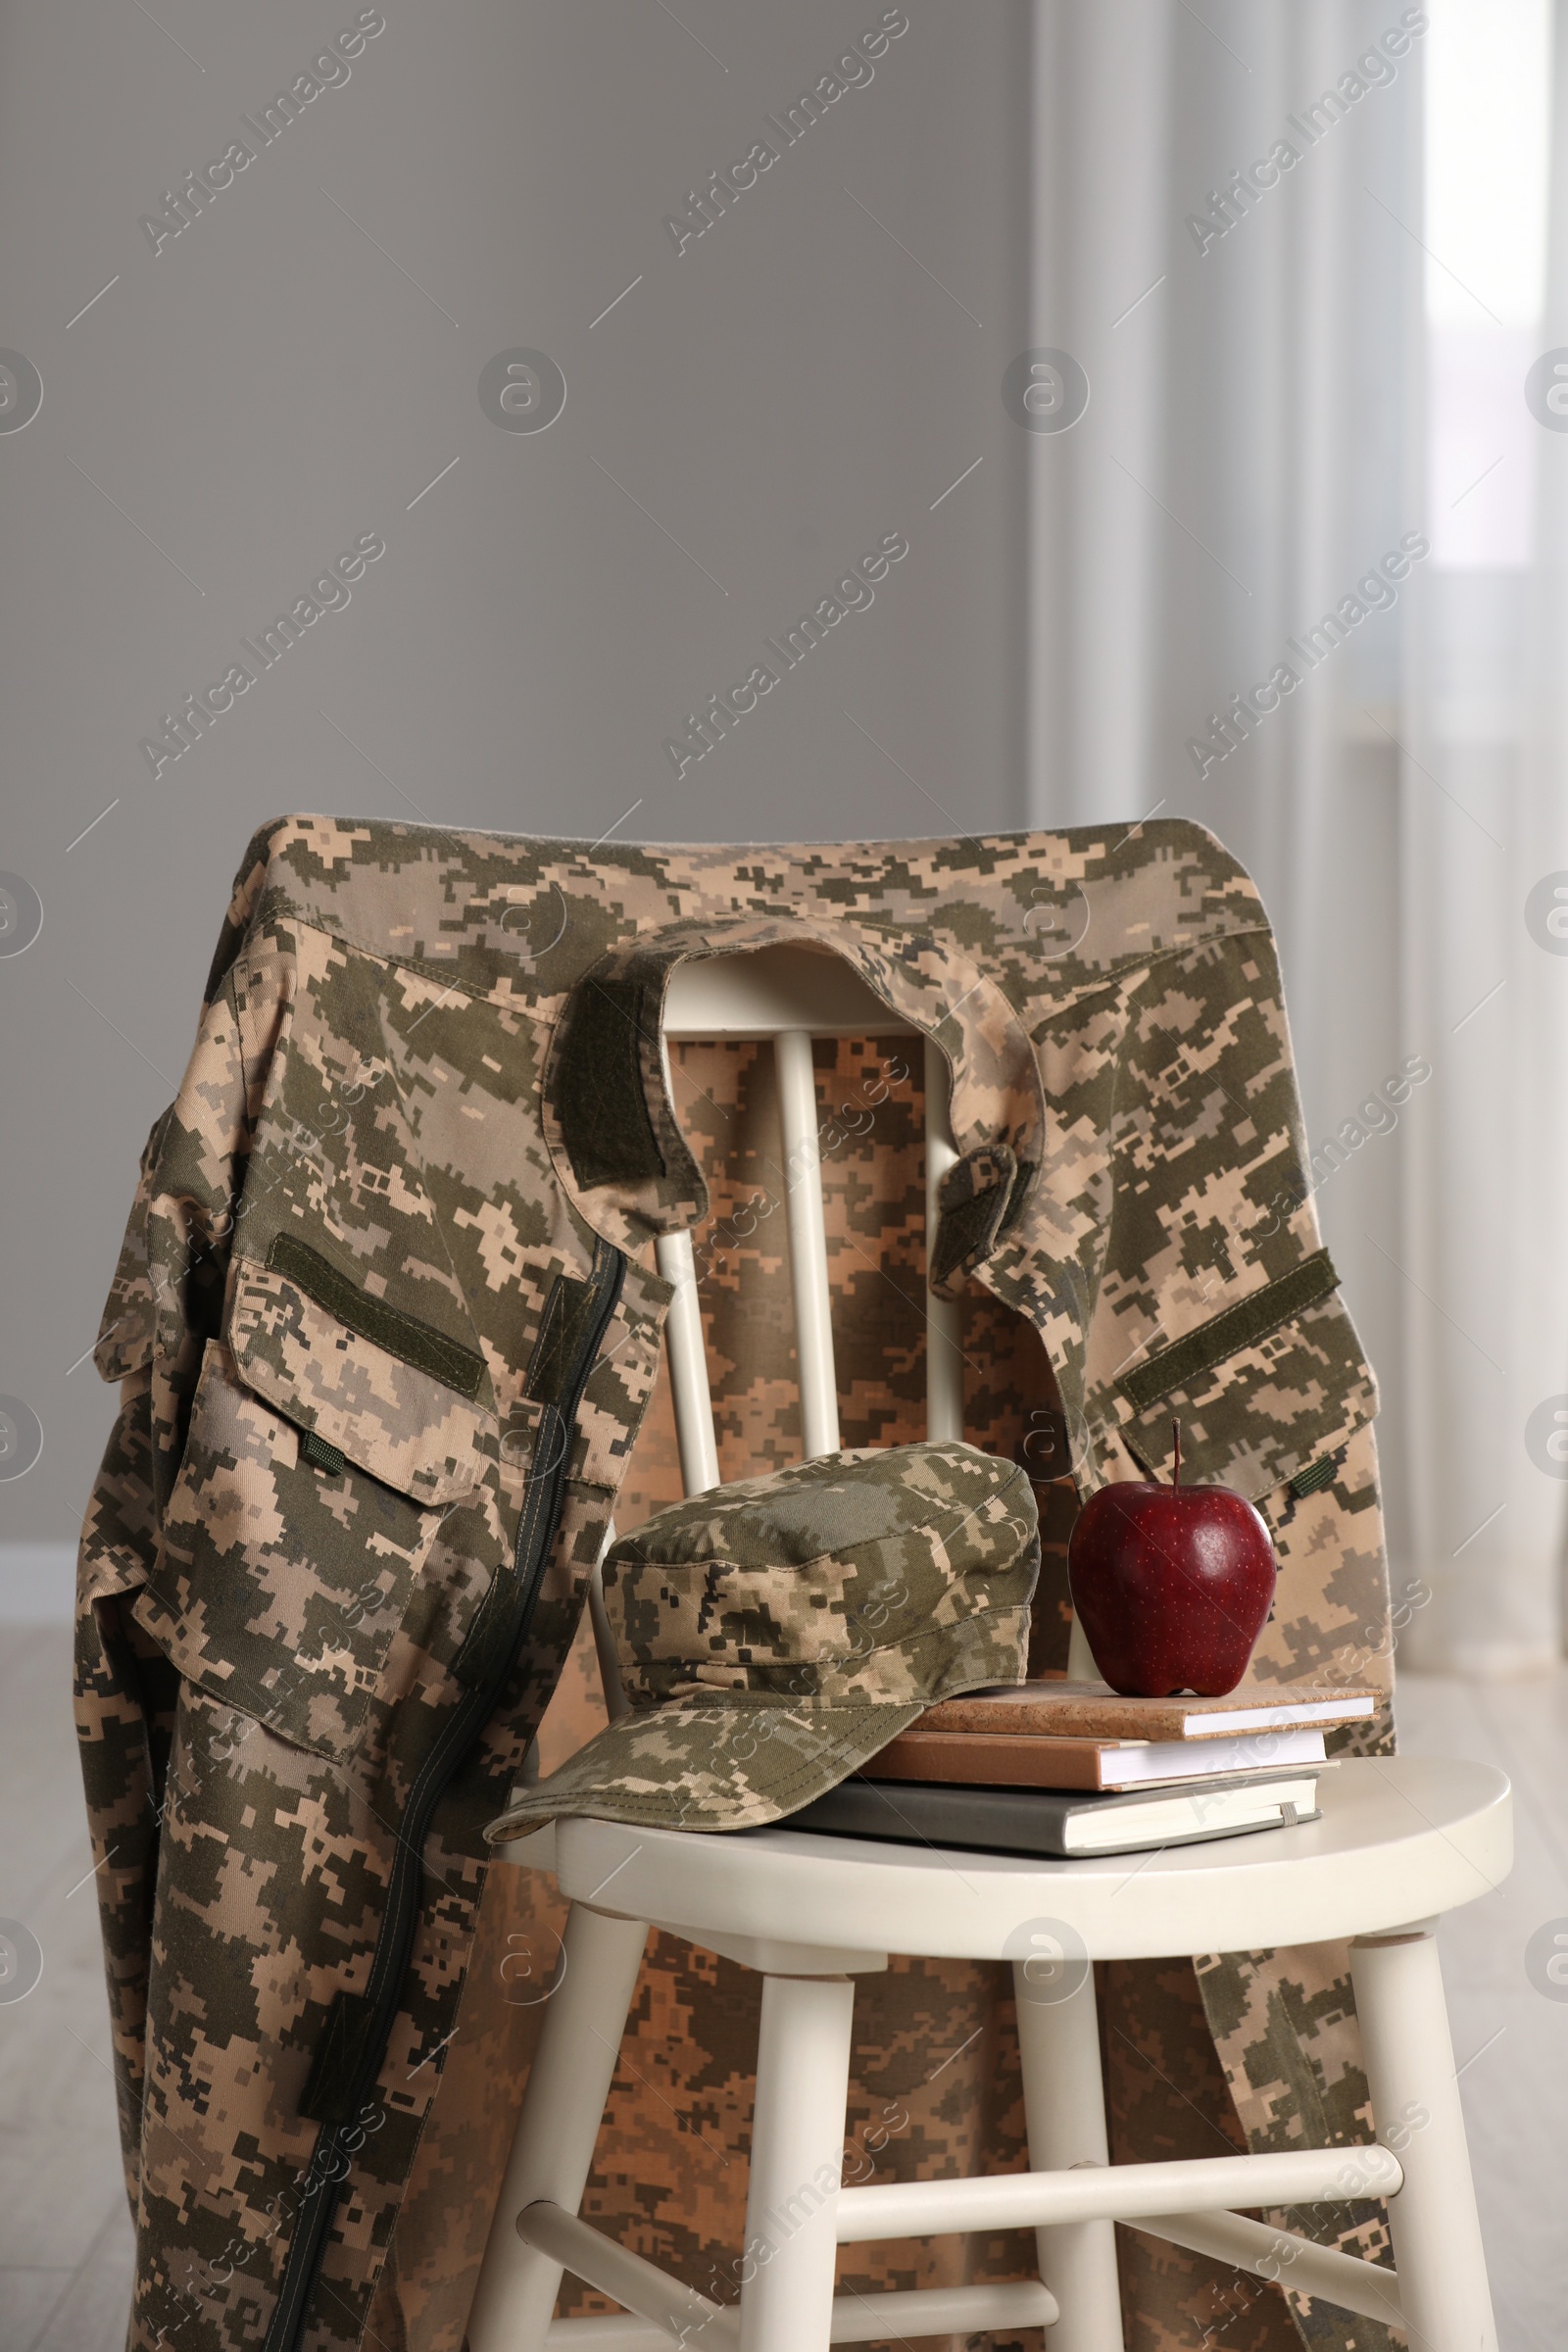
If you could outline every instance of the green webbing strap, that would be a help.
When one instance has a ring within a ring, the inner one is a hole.
[[[430,1375],[466,1397],[474,1398],[486,1379],[487,1367],[483,1356],[368,1292],[295,1234],[281,1231],[273,1236],[267,1257],[268,1268],[280,1272],[344,1326],[408,1364]]]
[[[1203,1375],[1240,1350],[1254,1344],[1328,1296],[1340,1285],[1327,1250],[1321,1250],[1126,1373],[1115,1385],[1140,1413],[1173,1391],[1192,1388]]]

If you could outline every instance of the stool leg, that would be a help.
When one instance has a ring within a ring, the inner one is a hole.
[[[767,1977],[763,1984],[743,2267],[740,2336],[741,2352],[828,2352],[835,2276],[837,2202],[842,2169],[855,1990],[851,1980]]]
[[[1425,1928],[1395,1936],[1356,1938],[1349,1953],[1377,2136],[1397,2155],[1405,2176],[1402,2189],[1388,2203],[1406,2331],[1421,2352],[1497,2352],[1495,2332],[1435,1935]]]
[[[1030,2165],[1033,2171],[1066,2170],[1081,2165],[1107,2166],[1109,2159],[1093,1967],[1088,1967],[1076,1990],[1058,2001],[1044,2000],[1023,1973],[1028,1963],[1018,1962],[1013,1970]],[[1049,2332],[1050,2352],[1122,2352],[1123,2341],[1114,2223],[1105,2221],[1039,2229],[1036,2233],[1041,2277],[1060,2305],[1061,2318]]]
[[[559,2289],[563,2267],[516,2236],[515,2218],[527,2204],[547,2198],[575,2216],[585,2187],[648,1934],[642,1923],[608,1918],[573,1905],[564,1934],[564,1978],[546,2010],[467,2326],[468,2352],[541,2352]]]

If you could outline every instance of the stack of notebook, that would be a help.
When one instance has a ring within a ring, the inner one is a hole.
[[[968,1694],[937,1704],[877,1755],[857,1778],[789,1819],[792,1828],[1061,1857],[1135,1851],[1293,1825],[1317,1815],[1317,1780],[1326,1769],[1325,1731],[1370,1718],[1379,1700],[1363,1687],[1247,1686],[1222,1696],[1124,1697],[1101,1684],[1057,1681]]]

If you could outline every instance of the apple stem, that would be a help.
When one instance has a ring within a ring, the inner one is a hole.
[[[1172,1484],[1176,1487],[1180,1486],[1181,1463],[1181,1437],[1179,1420],[1172,1418],[1174,1455]]]

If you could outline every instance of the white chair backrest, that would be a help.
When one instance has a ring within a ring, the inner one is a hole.
[[[785,1156],[787,1224],[799,1367],[804,1456],[834,1452],[840,1442],[812,1044],[815,1037],[914,1035],[839,956],[825,951],[772,948],[685,962],[672,975],[665,1002],[665,1041],[770,1041],[775,1058]],[[714,1426],[691,1233],[687,1231],[659,1238],[656,1262],[675,1291],[665,1326],[682,1481],[688,1495],[720,1483]],[[962,1438],[963,1395],[958,1307],[927,1293],[927,1436]],[[937,1047],[924,1043],[927,1230],[927,1264],[934,1239],[938,1183],[956,1155],[949,1120],[949,1072]],[[624,1711],[597,1571],[591,1589],[594,1630],[607,1701],[612,1716]]]

